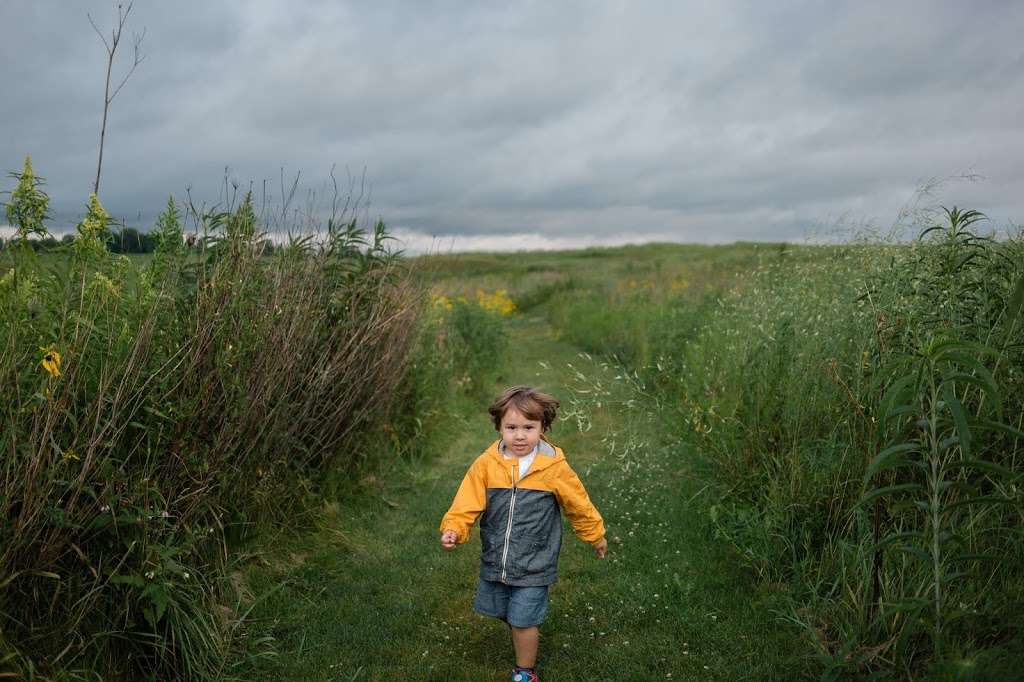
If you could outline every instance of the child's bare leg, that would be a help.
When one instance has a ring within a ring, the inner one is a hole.
[[[510,625],[515,653],[516,659],[516,665],[520,667],[533,668],[535,665],[539,642],[539,630],[537,626],[533,626],[525,628],[520,628]]]

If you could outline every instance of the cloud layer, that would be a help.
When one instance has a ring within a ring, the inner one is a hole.
[[[357,187],[365,167],[372,217],[381,217],[415,241],[435,235],[484,248],[611,243],[650,238],[700,242],[742,239],[793,239],[844,215],[888,222],[923,179],[973,169],[987,180],[949,185],[938,200],[979,208],[1001,225],[1024,216],[1024,44],[1018,39],[1024,11],[1020,3],[598,3],[312,2],[249,2],[241,14],[222,3],[137,2],[128,29],[146,28],[145,61],[112,105],[100,197],[113,213],[145,225],[171,194],[209,203],[219,201],[225,178],[280,203],[282,174],[303,173],[304,203],[324,208],[331,165],[347,189],[346,166]],[[0,167],[14,171],[28,152],[48,182],[58,222],[71,223],[86,201],[95,170],[106,54],[85,13],[110,30],[114,9],[109,3],[42,1],[0,7],[0,61],[9,67],[0,108]]]

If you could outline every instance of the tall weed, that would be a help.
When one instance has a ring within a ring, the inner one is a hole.
[[[197,234],[190,249],[182,242],[183,216],[172,200],[156,223],[158,250],[151,260],[135,262],[108,253],[109,217],[94,195],[71,245],[42,257],[28,247],[28,238],[45,233],[46,197],[27,162],[7,209],[19,231],[0,266],[0,453],[0,673],[29,677],[93,670],[107,677],[221,678],[225,652],[241,635],[226,572],[238,541],[289,518],[314,491],[325,471],[351,475],[373,454],[360,443],[402,409],[398,388],[407,376],[424,302],[411,286],[408,268],[388,248],[384,224],[365,231],[353,220],[332,222],[319,239],[299,238],[265,256],[266,241],[249,196],[229,210],[186,210]]]
[[[548,305],[549,316],[558,331],[591,351],[611,355],[638,372],[645,385],[657,391],[665,410],[707,455],[722,489],[709,511],[715,527],[765,583],[784,585],[793,598],[792,622],[805,631],[830,676],[888,670],[914,676],[929,668],[986,660],[977,653],[1021,636],[1014,612],[1021,607],[1022,499],[1020,488],[1024,392],[1024,244],[1019,233],[1000,240],[978,232],[983,215],[952,208],[910,243],[858,242],[828,247],[758,246],[735,253],[736,274],[702,293],[645,288],[642,281],[659,282],[658,277],[626,271],[618,280],[565,293]]]

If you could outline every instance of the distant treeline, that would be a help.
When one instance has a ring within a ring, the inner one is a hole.
[[[119,230],[113,231],[106,243],[107,249],[110,253],[123,254],[141,254],[154,252],[156,248],[156,239],[150,232],[144,232],[132,227],[124,227]],[[63,246],[69,246],[74,240],[74,234],[65,234],[59,238],[49,235],[41,239],[30,239],[29,243],[34,251],[39,252],[51,251]],[[275,248],[273,241],[264,240],[263,247],[263,254],[272,254]],[[193,248],[200,242],[195,237],[186,235],[184,239],[186,247]],[[0,251],[12,244],[13,240],[0,238]]]

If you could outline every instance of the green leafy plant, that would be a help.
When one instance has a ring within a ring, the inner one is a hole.
[[[362,446],[401,407],[398,386],[407,375],[423,300],[410,285],[409,270],[387,247],[389,236],[382,222],[367,230],[350,220],[345,237],[352,248],[330,248],[319,235],[306,236],[271,256],[265,255],[266,234],[248,196],[231,209],[189,210],[183,219],[172,199],[156,224],[158,247],[151,260],[132,260],[108,252],[110,217],[93,194],[70,249],[42,254],[6,249],[0,279],[0,378],[5,400],[0,403],[0,661],[21,676],[93,670],[125,678],[220,679],[224,653],[240,635],[218,604],[233,600],[225,575],[241,540],[257,536],[317,500],[319,483],[328,477],[355,479],[361,466],[392,456],[389,450]],[[27,235],[38,235],[46,204],[28,163],[9,208]],[[203,233],[192,249],[182,241],[182,223],[192,221]]]
[[[983,447],[977,435],[980,430],[993,430],[1019,436],[1024,435],[1000,420],[1002,397],[997,382],[978,356],[993,356],[991,349],[965,342],[942,340],[930,343],[914,355],[897,361],[898,373],[882,401],[879,434],[890,434],[887,447],[872,460],[865,473],[865,482],[869,487],[861,503],[887,497],[894,529],[879,540],[877,548],[906,553],[921,562],[926,580],[915,585],[910,581],[910,594],[900,595],[896,608],[922,618],[930,628],[934,655],[940,659],[946,628],[966,612],[954,606],[958,583],[1002,559],[996,554],[978,552],[977,520],[990,506],[1013,503],[1014,499],[997,491],[1017,481],[1018,475],[992,458],[999,451]],[[973,415],[964,402],[972,398],[979,411]],[[907,627],[912,629],[918,618],[907,618]],[[887,484],[869,486],[876,479]]]
[[[44,237],[49,236],[44,222],[48,216],[49,197],[41,188],[45,183],[44,179],[35,175],[30,156],[26,156],[22,172],[8,174],[18,182],[11,194],[11,200],[5,206],[8,222],[17,228],[17,239],[26,240],[31,237]]]

